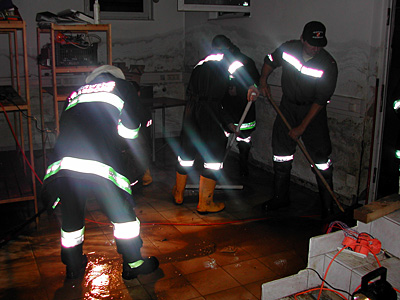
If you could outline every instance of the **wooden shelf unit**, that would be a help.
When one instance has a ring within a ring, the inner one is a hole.
[[[31,116],[30,93],[29,84],[28,61],[26,38],[26,25],[25,21],[0,21],[0,35],[4,34],[8,35],[8,40],[10,60],[10,85],[2,88],[8,88],[18,94],[18,97],[13,98],[11,103],[7,97],[1,100],[2,107],[0,111],[6,118],[9,112],[14,113],[14,120],[20,120],[15,122],[19,131],[16,132],[22,152],[25,153],[25,147],[23,119],[23,111],[27,116]],[[11,171],[1,169],[2,173],[2,191],[0,199],[0,204],[27,201],[34,201],[35,216],[38,212],[35,176],[34,172],[29,168],[21,153],[16,152],[23,162],[23,164],[18,164],[16,160],[8,161],[13,166]],[[27,129],[30,165],[34,171],[34,160],[31,119],[28,117],[26,121]],[[20,71],[20,56],[19,49],[22,48],[23,68],[23,75]],[[22,42],[22,46],[18,44],[19,38]],[[6,163],[2,163],[1,168],[5,167]],[[24,95],[22,95],[22,88],[24,88]],[[12,177],[10,172],[16,173]],[[6,159],[4,154],[2,158]]]
[[[79,25],[62,25],[51,23],[48,28],[37,28],[37,50],[38,56],[41,52],[41,35],[45,34],[49,35],[51,55],[50,66],[45,66],[38,63],[38,64],[40,99],[40,106],[42,125],[42,129],[44,126],[43,94],[48,93],[52,95],[54,107],[55,128],[57,135],[59,132],[59,119],[58,102],[65,101],[69,94],[73,90],[72,86],[69,91],[57,84],[57,76],[61,74],[66,74],[89,73],[100,65],[76,66],[56,66],[56,51],[55,47],[56,39],[56,34],[66,32],[73,34],[100,32],[105,32],[106,36],[106,43],[107,59],[106,63],[112,65],[112,47],[111,24]],[[46,69],[51,73],[51,87],[43,87],[43,73]],[[42,141],[44,149],[45,147],[45,136],[43,134]]]

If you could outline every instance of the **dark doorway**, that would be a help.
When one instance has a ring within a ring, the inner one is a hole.
[[[381,198],[388,195],[399,193],[399,176],[400,158],[396,158],[396,150],[400,150],[400,114],[396,115],[393,105],[393,101],[400,99],[400,4],[397,0],[394,18],[395,18],[394,29],[391,44],[391,57],[389,69],[389,74],[386,92],[387,92],[385,114],[384,128],[382,146],[378,186],[377,199]]]

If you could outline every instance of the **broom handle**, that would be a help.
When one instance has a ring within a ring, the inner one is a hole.
[[[341,211],[344,212],[344,210],[340,203],[336,197],[336,196],[317,167],[315,165],[311,157],[307,151],[303,143],[300,139],[296,139],[296,141],[305,156],[314,169],[314,170],[332,197],[335,201]],[[260,96],[258,97],[263,98],[267,98],[274,108],[285,124],[289,130],[289,131],[293,129],[292,128],[272,98],[273,97],[269,95],[266,97]]]

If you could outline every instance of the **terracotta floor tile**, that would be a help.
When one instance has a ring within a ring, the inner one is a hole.
[[[190,225],[175,225],[175,226],[181,233],[186,234],[190,234],[197,233],[204,230],[207,226],[203,226],[203,225],[207,225],[207,222],[204,220],[200,218],[199,219],[195,219],[192,221],[191,221]],[[197,227],[196,225],[197,223]]]
[[[128,296],[125,298],[118,298],[116,297],[110,299],[127,299],[132,300],[130,299],[139,300],[153,300],[153,299],[143,286],[139,285],[137,286],[127,288],[126,293],[127,291]]]
[[[36,286],[38,287],[10,288],[0,288],[0,299],[9,300],[17,299],[36,300],[41,300],[48,299],[47,294],[45,289],[40,286]]]
[[[150,274],[144,275],[140,275],[138,278],[141,284],[145,285],[146,284],[162,280],[170,279],[180,277],[182,276],[182,272],[171,263],[161,263],[158,270]]]
[[[263,257],[258,258],[258,259],[277,274],[281,276],[287,276],[295,274],[306,267],[306,263],[300,258],[294,250],[290,250],[288,251],[282,252]]]
[[[180,206],[176,207],[172,208],[174,209],[164,210],[159,213],[167,219],[174,223],[190,223],[196,220],[201,219],[200,216],[189,209],[183,206]]]
[[[144,286],[147,292],[151,295],[152,299],[165,300],[177,299],[182,300],[186,300],[195,298],[201,296],[197,290],[183,277],[177,277],[179,278],[174,278],[158,281]]]
[[[186,275],[185,276],[188,280],[196,289],[203,296],[215,293],[221,291],[240,286],[240,283],[237,281],[224,270],[221,268],[214,268],[211,269]]]
[[[261,299],[262,284],[263,284],[272,280],[278,279],[278,276],[271,278],[271,280],[262,280],[253,282],[246,285],[243,286],[254,295],[257,299]]]
[[[250,260],[244,261],[224,266],[223,269],[227,272],[234,278],[243,285],[253,282],[262,280],[268,281],[271,277],[272,279],[276,274],[255,258]]]
[[[6,289],[32,287],[39,286],[41,278],[39,272],[37,268],[36,262],[33,261],[27,264],[8,268],[4,269],[0,269],[0,285],[1,289]]]
[[[260,298],[257,298],[253,295],[246,289],[243,287],[237,287],[230,289],[226,290],[216,293],[210,295],[206,295],[205,298],[207,300],[256,300]]]
[[[144,224],[147,223],[149,227],[150,226],[154,224],[157,224],[172,223],[158,212],[156,210],[154,213],[150,213],[150,212],[146,214],[140,215],[138,217],[142,225],[141,225],[142,227],[146,225]]]
[[[22,237],[19,240],[10,241],[7,247],[0,248],[0,270],[15,267],[22,267],[25,265],[34,263],[35,258],[30,244],[29,239]]]
[[[254,258],[253,256],[244,250],[240,247],[231,245],[233,246],[231,246],[221,247],[217,248],[215,252],[209,256],[214,259],[215,259],[217,264],[221,266],[224,266],[230,264],[236,263]]]
[[[174,266],[178,269],[185,275],[209,269],[217,268],[220,267],[216,264],[215,259],[205,256],[203,257],[193,258],[189,260],[185,260],[180,262],[176,262],[175,261]]]

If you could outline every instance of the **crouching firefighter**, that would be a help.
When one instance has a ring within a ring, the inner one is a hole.
[[[68,99],[60,121],[60,131],[55,146],[53,156],[45,175],[43,188],[52,199],[59,199],[61,203],[62,220],[61,231],[61,258],[66,267],[66,278],[76,278],[83,274],[87,263],[87,257],[83,253],[85,225],[85,204],[88,199],[95,198],[113,225],[113,231],[118,253],[122,254],[123,264],[122,277],[127,280],[136,278],[140,274],[150,273],[158,268],[159,262],[155,257],[143,258],[140,251],[142,244],[140,233],[140,223],[132,206],[131,181],[125,176],[126,172],[121,153],[125,151],[134,151],[136,139],[140,133],[140,117],[141,109],[136,90],[125,78],[121,70],[113,66],[105,65],[94,70],[86,79],[87,84],[72,93]]]
[[[223,128],[235,128],[233,124],[228,124],[228,116],[222,105],[222,100],[228,91],[230,78],[234,77],[247,88],[254,83],[246,71],[243,64],[232,56],[228,45],[221,45],[217,48],[213,46],[211,53],[199,62],[194,68],[191,75],[186,93],[187,103],[185,109],[181,137],[181,147],[178,156],[176,182],[172,192],[175,204],[182,204],[188,173],[193,169],[196,157],[201,155],[202,168],[200,172],[199,191],[199,198],[197,210],[200,214],[215,213],[224,209],[224,203],[214,203],[213,198],[216,182],[221,175],[227,139]]]

